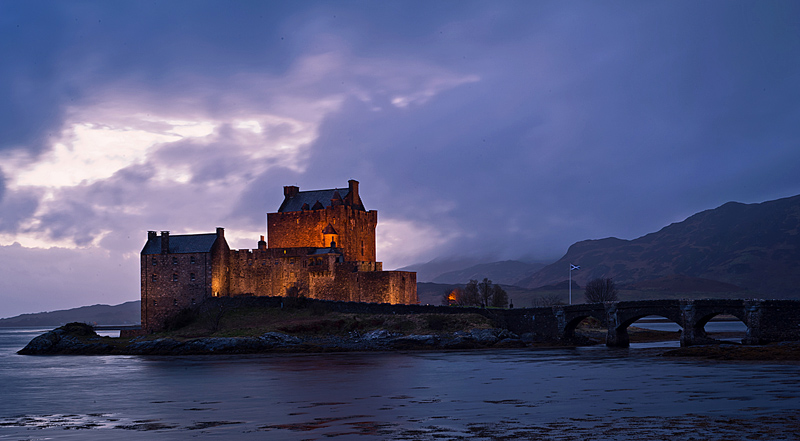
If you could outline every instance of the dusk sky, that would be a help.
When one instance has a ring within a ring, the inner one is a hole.
[[[379,210],[378,258],[387,270],[439,258],[556,260],[576,241],[613,236],[630,240],[729,201],[752,203],[800,194],[800,2],[794,1],[561,1],[167,2],[115,1],[79,2],[5,1],[0,4],[0,302],[0,317],[100,303],[113,304],[139,299],[139,255],[149,230],[168,230],[173,234],[212,232],[223,226],[231,248],[253,248],[265,229],[265,213],[276,211],[283,198],[283,185],[297,185],[304,190],[347,186],[347,179],[357,179],[366,209]]]

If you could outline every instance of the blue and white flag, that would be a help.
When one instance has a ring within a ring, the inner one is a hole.
[[[577,265],[570,264],[570,270],[573,271],[571,270],[576,270],[580,269],[580,266],[575,266]]]

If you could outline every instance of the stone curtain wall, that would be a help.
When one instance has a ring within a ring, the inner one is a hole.
[[[416,273],[412,272],[398,271],[382,271],[378,272],[361,272],[353,273],[351,277],[356,277],[352,284],[356,295],[351,297],[350,301],[363,302],[385,303],[400,304],[414,304],[418,302],[416,291]]]
[[[229,260],[229,292],[231,296],[249,295],[254,296],[264,296],[287,295],[292,287],[297,288],[300,295],[314,299],[361,302],[418,304],[416,289],[416,274],[411,272],[395,271],[380,271],[380,262],[352,262],[334,263],[335,255],[307,256],[311,248],[290,248],[292,249],[240,250],[231,250]],[[319,260],[317,265],[311,265],[309,259]]]

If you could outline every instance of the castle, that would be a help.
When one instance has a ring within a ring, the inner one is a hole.
[[[376,261],[376,241],[377,211],[366,211],[361,200],[357,181],[349,180],[347,188],[307,191],[300,191],[298,186],[284,186],[284,200],[277,212],[267,214],[267,243],[262,235],[256,249],[231,250],[226,242],[223,228],[217,228],[214,234],[169,235],[169,231],[149,231],[147,241],[141,253],[141,306],[142,330],[148,332],[164,329],[170,319],[182,310],[199,304],[208,297],[227,296],[302,296],[319,299],[345,301],[402,304],[417,304],[416,273],[401,271],[382,271],[382,263]]]

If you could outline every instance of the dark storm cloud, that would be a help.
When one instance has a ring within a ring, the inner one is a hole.
[[[133,2],[35,2],[3,2],[0,6],[0,98],[0,149],[23,149],[36,153],[48,147],[46,141],[60,131],[67,111],[72,106],[86,105],[88,100],[95,99],[94,90],[122,83],[133,88],[148,88],[162,93],[174,88],[201,87],[189,79],[194,74],[208,78],[228,77],[234,73],[254,70],[270,73],[283,71],[291,61],[292,46],[281,43],[281,20],[286,19],[280,4],[193,2],[176,1],[149,7]],[[214,107],[215,99],[205,104],[210,108]]]
[[[632,238],[730,200],[756,201],[800,192],[800,181],[791,175],[789,164],[800,164],[800,152],[793,144],[800,131],[792,122],[798,120],[798,86],[791,81],[800,73],[797,25],[778,12],[747,4],[736,13],[719,13],[707,5],[687,11],[663,5],[612,10],[590,6],[557,12],[532,32],[504,33],[507,23],[495,16],[492,39],[462,43],[481,47],[468,62],[451,61],[450,67],[476,73],[482,80],[444,92],[420,107],[377,111],[353,101],[327,120],[311,155],[308,179],[334,174],[381,182],[382,193],[375,195],[385,215],[431,221],[451,220],[465,235],[444,252],[463,252],[467,249],[503,257],[529,256],[543,258],[561,254],[572,241],[613,235]],[[435,40],[429,48],[420,49],[421,58],[437,51]],[[465,28],[454,33],[469,36]],[[764,193],[766,188],[783,190]]]
[[[41,196],[41,192],[31,190],[9,191],[5,192],[4,198],[0,198],[0,233],[14,233],[24,228],[24,223],[32,217],[36,210],[39,204],[39,200]]]

